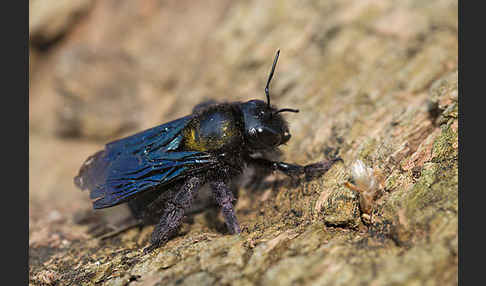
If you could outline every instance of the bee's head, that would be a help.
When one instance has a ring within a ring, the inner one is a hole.
[[[289,132],[288,125],[281,115],[280,112],[298,112],[298,110],[286,108],[282,109],[277,109],[270,105],[269,85],[273,75],[280,51],[277,52],[267,83],[265,90],[267,102],[260,100],[251,100],[240,105],[241,106],[244,122],[245,136],[250,148],[258,150],[265,149],[271,149],[287,142],[291,136]]]

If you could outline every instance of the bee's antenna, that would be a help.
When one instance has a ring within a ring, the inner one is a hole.
[[[272,67],[271,71],[269,75],[265,89],[265,93],[267,98],[267,106],[270,107],[270,103],[269,86],[270,82],[273,76],[274,72],[277,62],[279,56],[280,50],[277,50],[277,51]]]
[[[282,112],[292,112],[297,113],[300,111],[297,109],[284,108],[282,109],[281,109],[277,111],[276,111],[272,114],[276,114]]]

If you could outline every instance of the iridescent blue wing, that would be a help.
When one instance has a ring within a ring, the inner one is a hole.
[[[188,124],[192,117],[191,115],[190,115],[140,132],[130,136],[106,144],[105,150],[110,158],[111,160],[122,154],[138,154],[142,152],[147,152],[165,147],[178,136],[183,128]],[[179,141],[176,141],[174,146],[168,146],[168,150],[175,150],[178,146]]]
[[[157,151],[146,154],[140,154],[129,156],[121,156],[116,160],[111,162],[105,172],[103,181],[92,188],[90,193],[90,197],[93,201],[93,207],[96,209],[110,207],[127,201],[136,194],[155,189],[171,183],[176,180],[202,171],[217,163],[212,156],[203,152],[163,152]]]
[[[173,182],[178,179],[203,171],[217,163],[213,156],[205,152],[183,151],[176,151],[183,139],[180,133],[190,120],[189,116],[141,132],[107,144],[104,150],[98,152],[87,159],[81,168],[78,175],[74,180],[76,185],[82,189],[89,189],[94,209],[110,207],[127,201],[133,196],[142,192],[155,189]]]

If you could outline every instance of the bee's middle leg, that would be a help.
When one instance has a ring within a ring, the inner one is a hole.
[[[234,211],[233,202],[236,200],[231,189],[223,182],[214,182],[210,184],[213,194],[214,198],[219,206],[221,207],[222,212],[228,231],[232,234],[239,234],[241,231]]]

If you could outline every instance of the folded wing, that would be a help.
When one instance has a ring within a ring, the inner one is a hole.
[[[107,144],[104,149],[89,157],[82,166],[78,175],[73,180],[80,189],[90,189],[90,197],[93,201],[93,207],[97,209],[109,207],[128,201],[131,197],[142,192],[156,189],[192,174],[203,171],[217,164],[213,156],[205,152],[183,151],[177,150],[183,140],[180,132],[192,118],[188,116],[141,132],[136,134]]]

